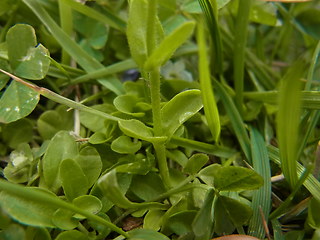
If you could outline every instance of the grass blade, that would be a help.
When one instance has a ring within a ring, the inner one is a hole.
[[[252,161],[254,170],[262,176],[264,180],[264,185],[258,190],[253,193],[252,203],[253,215],[250,222],[249,227],[249,234],[258,238],[262,240],[265,236],[265,232],[260,212],[260,208],[264,215],[266,223],[268,222],[268,218],[271,207],[271,184],[270,180],[271,176],[271,172],[268,153],[265,142],[258,130],[251,126],[250,131],[251,141]]]
[[[292,190],[296,184],[298,180],[297,173],[297,153],[299,129],[300,115],[301,98],[300,85],[301,87],[300,78],[302,75],[304,69],[304,65],[301,61],[297,61],[288,71],[284,78],[283,78],[279,93],[279,108],[277,116],[277,134],[280,152],[281,163],[281,167],[284,175],[290,186]]]
[[[204,107],[205,116],[207,120],[208,125],[214,140],[216,143],[219,139],[221,130],[219,113],[215,99],[213,90],[211,82],[209,64],[207,56],[204,27],[202,22],[200,20],[198,23],[198,31],[197,38],[198,36],[199,54],[199,74],[201,90],[202,99]]]
[[[238,7],[238,13],[236,19],[235,35],[234,42],[234,57],[233,61],[234,67],[234,79],[235,83],[236,101],[237,106],[241,114],[243,114],[243,99],[244,77],[244,73],[245,55],[247,36],[247,30],[249,21],[250,11],[252,0],[240,0]]]
[[[320,201],[320,183],[313,175],[309,174],[309,175],[303,184],[313,196],[314,197],[319,201]],[[280,165],[281,164],[280,159],[279,149],[273,146],[269,145],[268,148],[268,152],[270,159],[276,163],[278,165]],[[297,173],[300,178],[302,174],[305,170],[305,169],[301,164],[297,163]]]
[[[214,59],[213,63],[214,69],[216,72],[221,73],[223,72],[223,48],[221,38],[221,36],[218,24],[218,20],[216,16],[212,5],[214,1],[204,0],[198,0],[202,9],[204,13],[211,38],[213,42],[213,53]]]
[[[233,129],[244,154],[249,162],[251,163],[251,157],[250,140],[247,132],[244,126],[246,126],[245,125],[241,116],[232,99],[228,94],[223,86],[218,81],[214,81],[215,85],[223,103],[228,116],[230,120],[233,127]]]

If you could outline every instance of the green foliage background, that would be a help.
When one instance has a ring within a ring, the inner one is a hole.
[[[319,239],[320,220],[317,214],[320,204],[318,129],[320,102],[319,84],[320,78],[320,1],[297,3],[266,2],[258,0],[106,0],[86,1],[64,0],[1,0],[0,8],[0,239],[9,240],[19,239],[32,240],[108,239],[153,240],[177,239],[182,240],[207,240],[229,234],[249,235],[261,239]]]

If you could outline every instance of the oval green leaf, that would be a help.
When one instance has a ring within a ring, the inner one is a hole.
[[[30,25],[24,24],[18,24],[9,29],[6,38],[8,49],[8,56],[10,64],[13,69],[15,74],[20,77],[36,80],[43,79],[46,75],[49,69],[50,63],[49,53],[47,49],[40,44],[38,46],[34,29]],[[23,39],[23,41],[20,40]]]
[[[111,143],[111,149],[116,152],[118,153],[125,154],[133,154],[137,152],[141,147],[142,145],[140,141],[132,141],[130,137],[126,136],[120,136]]]
[[[102,163],[101,158],[97,150],[94,148],[90,146],[85,146],[87,147],[82,148],[79,153],[75,159],[78,164],[79,164],[81,168],[88,180],[88,187],[91,187],[96,181],[100,175],[101,173],[102,167]]]
[[[203,107],[202,103],[201,94],[200,90],[188,90],[178,94],[174,97],[162,107],[161,112],[162,120],[162,124],[164,131],[165,135],[170,138],[179,127],[186,121],[194,115]]]
[[[42,160],[43,176],[46,184],[51,190],[55,191],[61,186],[61,182],[59,176],[59,167],[62,160],[67,159],[73,159],[78,153],[78,148],[74,138],[70,134],[69,132],[65,131],[59,131],[54,137],[49,144],[46,152]]]
[[[0,100],[0,122],[5,123],[9,123],[15,121],[24,117],[30,114],[34,109],[39,102],[40,96],[37,92],[26,86],[21,83],[14,81],[12,82],[3,94]]]
[[[72,200],[77,197],[86,194],[88,190],[88,180],[81,168],[80,166],[75,160],[71,159],[65,159],[61,161],[59,170],[60,174],[59,174],[62,185],[65,195],[66,196],[68,200]]]
[[[208,163],[209,158],[207,155],[199,153],[200,154],[195,154],[190,157],[186,165],[183,170],[186,173],[193,175],[197,173],[206,163],[207,161]]]
[[[247,168],[241,167],[232,166],[228,166],[226,167],[222,167],[217,171],[214,172],[214,185],[217,190],[222,191],[232,191],[251,190],[256,189],[262,186],[263,184],[263,178],[253,170]]]

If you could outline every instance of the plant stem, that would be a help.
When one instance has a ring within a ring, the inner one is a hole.
[[[148,14],[147,33],[148,33],[146,37],[147,37],[147,45],[148,55],[150,56],[153,51],[156,47],[156,26],[157,8],[157,0],[149,0],[148,7]]]
[[[154,135],[159,137],[163,135],[162,123],[161,114],[161,103],[160,80],[160,70],[158,67],[149,73],[150,88],[151,94],[151,100],[153,119],[153,123]],[[166,188],[169,189],[171,184],[170,183],[169,171],[167,163],[166,154],[166,149],[164,143],[154,143],[153,145],[157,156],[158,162],[159,171],[163,181]]]
[[[161,111],[161,107],[160,82],[160,72],[159,68],[155,69],[149,73],[150,87],[151,97],[151,101],[153,118],[154,132],[155,136],[162,136],[162,126]]]

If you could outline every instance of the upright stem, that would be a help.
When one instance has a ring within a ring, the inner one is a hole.
[[[160,107],[161,102],[160,89],[160,72],[159,68],[155,69],[149,73],[150,88],[151,96],[152,111],[153,117],[154,130],[154,134],[157,136],[161,136],[162,134],[162,129],[161,110],[161,105]]]
[[[163,136],[162,122],[161,115],[161,102],[160,79],[160,67],[157,67],[148,73],[149,77],[150,87],[151,103],[152,107],[153,123],[154,135],[160,137],[158,136]],[[157,43],[156,42],[157,31],[156,27],[157,21],[157,0],[149,0],[148,5],[148,12],[147,35],[147,43],[148,55],[150,56],[156,47]],[[166,148],[165,143],[153,143],[157,158],[160,174],[166,188],[169,189],[170,187],[170,182],[169,171],[167,163],[166,152]]]
[[[153,127],[155,136],[163,136],[162,122],[161,113],[161,106],[160,83],[160,68],[152,70],[149,74],[150,88],[151,96],[151,100],[153,119]],[[170,181],[168,165],[167,164],[165,143],[154,143],[154,147],[158,161],[158,165],[161,177],[167,189],[170,188]]]

